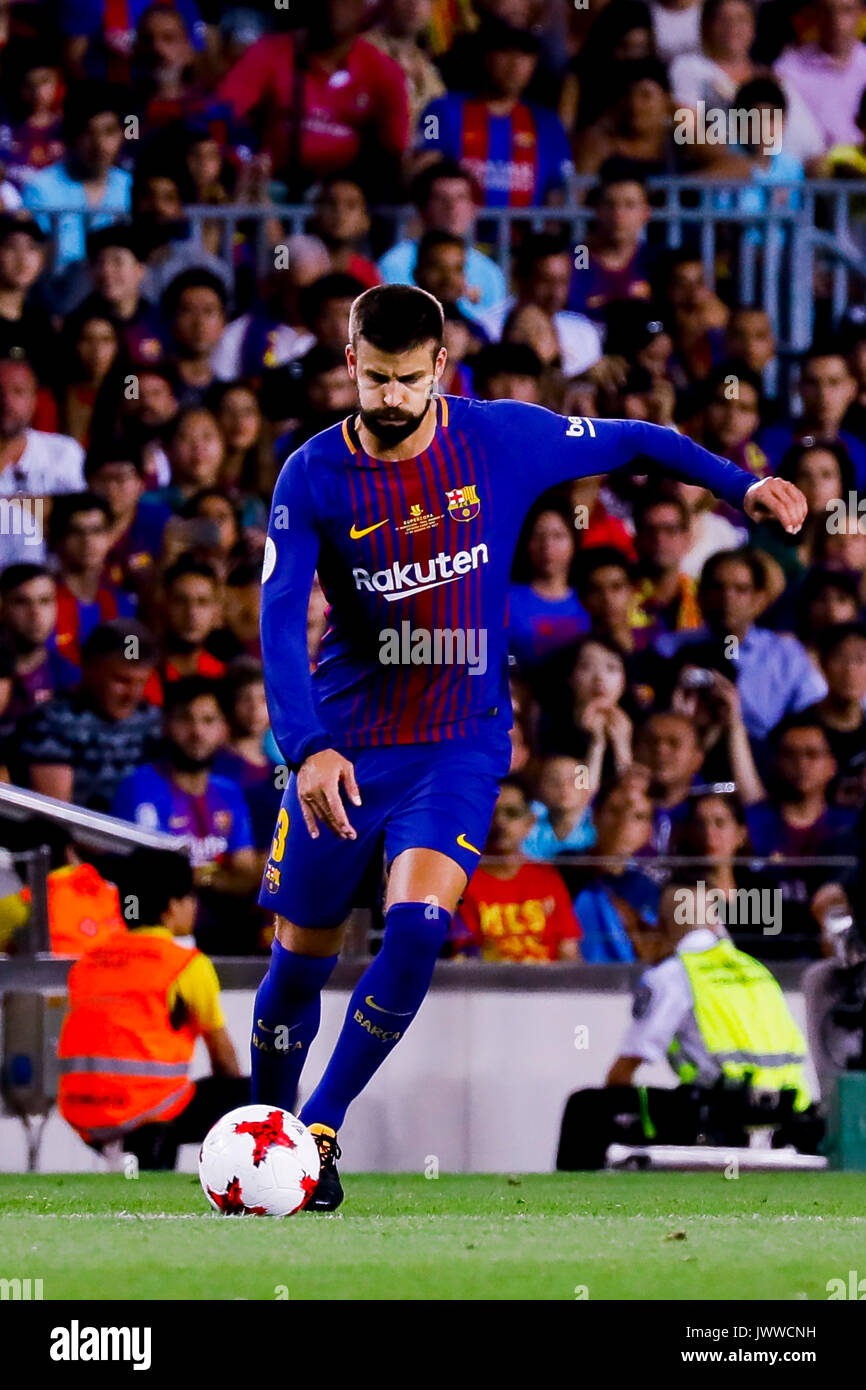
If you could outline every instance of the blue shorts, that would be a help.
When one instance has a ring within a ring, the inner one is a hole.
[[[508,773],[512,748],[507,733],[480,742],[454,742],[339,751],[352,761],[363,805],[355,808],[342,793],[347,815],[358,836],[354,841],[342,840],[320,822],[320,838],[313,840],[306,828],[297,795],[296,775],[292,774],[284,795],[276,832],[264,876],[258,904],[302,927],[334,927],[341,923],[358,900],[359,890],[383,859],[388,865],[406,848],[434,849],[457,861],[470,878],[485,844],[501,779]]]

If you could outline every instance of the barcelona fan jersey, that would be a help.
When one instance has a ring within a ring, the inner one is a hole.
[[[755,477],[671,430],[640,422],[563,417],[541,407],[507,400],[488,402],[436,396],[437,426],[430,446],[417,457],[387,462],[366,455],[350,418],[305,442],[285,463],[274,492],[264,561],[261,626],[266,685],[274,735],[286,761],[297,767],[308,755],[328,747],[363,748],[475,738],[510,728],[506,612],[512,557],[528,507],[544,490],[570,479],[610,472],[641,456],[641,473],[648,458],[675,476],[706,487],[737,508]],[[307,647],[307,602],[316,570],[329,606],[328,625],[312,677]]]
[[[544,203],[550,193],[563,187],[572,172],[570,150],[566,134],[557,116],[550,111],[518,101],[508,115],[493,115],[487,102],[450,92],[433,101],[421,117],[415,148],[422,153],[433,151],[460,162],[476,179],[486,207],[536,206]]]

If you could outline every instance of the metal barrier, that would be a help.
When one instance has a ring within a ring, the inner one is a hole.
[[[646,184],[652,201],[651,228],[659,228],[661,244],[674,250],[693,239],[711,283],[716,283],[720,250],[730,257],[733,277],[732,297],[736,302],[762,305],[769,315],[782,353],[801,352],[812,340],[815,321],[814,271],[827,269],[831,277],[830,298],[834,323],[845,313],[855,284],[861,300],[866,281],[866,182],[818,180],[781,184],[690,178],[652,178]],[[220,228],[219,256],[233,276],[241,244],[259,276],[274,268],[274,240],[269,235],[269,223],[279,222],[284,237],[306,231],[314,210],[311,203],[287,205],[191,206],[185,209],[192,239],[201,246],[204,226]],[[490,253],[509,277],[513,227],[525,225],[534,230],[555,224],[569,229],[573,247],[583,244],[595,215],[584,199],[597,180],[578,176],[571,185],[569,201],[561,207],[484,209],[478,225],[491,233]],[[397,241],[407,235],[415,213],[410,205],[374,208],[375,220]],[[107,222],[106,214],[90,210],[39,209],[38,216],[49,224],[54,238],[59,218],[80,217],[87,228]],[[741,201],[761,204],[744,210]]]

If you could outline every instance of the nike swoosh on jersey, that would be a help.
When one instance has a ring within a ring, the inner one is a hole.
[[[387,523],[389,519],[389,517],[369,527],[358,530],[354,522],[349,533],[351,539],[358,540],[364,537]]]
[[[373,999],[372,995],[367,995],[365,1001],[368,1006],[377,1011],[393,1014],[396,1016],[409,1016],[415,1011],[396,1011],[384,1008],[376,1004]]]
[[[477,849],[466,840],[465,836],[462,832],[457,838],[456,843],[462,848],[467,849],[476,854],[481,854],[481,851]]]

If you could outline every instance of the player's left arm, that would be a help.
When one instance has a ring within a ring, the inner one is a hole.
[[[531,490],[527,505],[552,486],[577,478],[608,473],[627,466],[638,458],[648,459],[677,478],[710,489],[718,498],[740,509],[753,521],[775,518],[792,534],[800,530],[807,513],[806,499],[796,486],[779,477],[756,480],[752,474],[670,429],[640,421],[564,417],[538,406],[502,401],[494,419],[501,428],[504,450],[522,460],[521,475]]]

